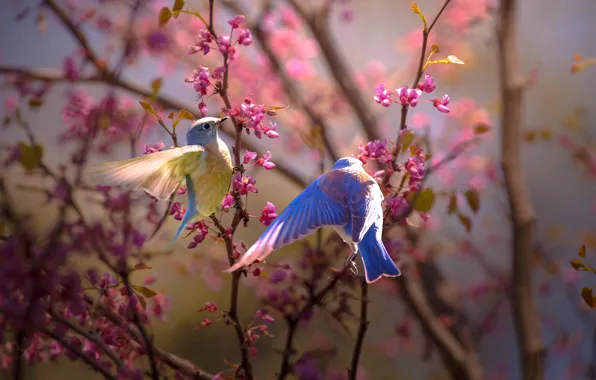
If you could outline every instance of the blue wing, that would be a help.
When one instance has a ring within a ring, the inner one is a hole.
[[[262,260],[274,250],[310,234],[322,226],[345,226],[349,219],[346,201],[341,197],[334,196],[325,186],[327,177],[332,172],[321,176],[310,185],[291,202],[268,227],[250,249],[232,266],[225,272],[231,272],[245,265],[250,264],[256,260]]]

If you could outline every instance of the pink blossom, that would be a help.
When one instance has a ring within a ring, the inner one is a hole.
[[[243,162],[244,164],[248,164],[249,162],[253,160],[257,157],[257,154],[258,153],[247,150],[244,157]]]
[[[359,145],[360,153],[357,157],[364,163],[366,163],[368,159],[377,160],[382,163],[386,163],[392,161],[393,157],[387,145],[387,140],[376,140],[368,142],[365,146]]]
[[[215,68],[211,76],[214,79],[222,80],[223,78],[223,74],[225,73],[226,69],[224,66],[219,66]]]
[[[264,157],[259,158],[257,162],[260,166],[264,167],[266,170],[270,170],[276,167],[276,164],[269,161],[270,160],[272,156],[270,152],[268,151],[262,156]]]
[[[244,46],[248,46],[252,44],[253,40],[251,32],[247,29],[244,29],[239,31],[239,35],[237,40],[239,44]]]
[[[389,107],[392,103],[391,94],[388,90],[385,89],[385,85],[382,83],[376,87],[376,94],[373,98],[375,101],[385,107]]]
[[[142,155],[145,155],[153,153],[162,151],[165,147],[165,143],[161,142],[163,141],[158,141],[157,143],[153,144],[145,144],[144,147],[144,151]]]
[[[403,197],[399,196],[395,197],[394,196],[390,196],[385,198],[385,202],[390,212],[390,216],[394,219],[401,218],[409,207],[407,201]]]
[[[170,306],[169,298],[164,294],[157,294],[151,298],[151,314],[162,321],[165,321],[167,318],[165,313],[169,310]]]
[[[224,212],[227,212],[235,203],[234,197],[229,193],[227,193],[222,202],[221,207]]]
[[[286,69],[289,75],[293,78],[298,80],[302,79],[306,79],[314,74],[314,69],[310,63],[304,60],[299,59],[295,58],[291,58],[285,62]]]
[[[397,89],[396,93],[398,97],[398,103],[402,105],[410,105],[413,107],[417,106],[418,100],[422,93],[422,91],[418,89],[413,89],[405,86]]]
[[[238,26],[244,21],[245,17],[246,16],[240,15],[236,15],[235,17],[227,21],[227,22],[231,27],[232,25],[232,29],[236,29],[240,27]]]
[[[276,209],[277,211],[277,206],[270,202],[267,202],[266,206],[262,209],[261,215],[259,219],[259,221],[265,225],[265,226],[269,226],[271,223],[277,216]]]
[[[256,181],[252,177],[243,175],[240,173],[236,173],[233,178],[233,186],[234,190],[238,191],[241,195],[245,195],[249,192],[258,193],[258,190],[255,185]]]
[[[199,35],[195,37],[195,45],[190,48],[187,54],[194,54],[200,51],[205,55],[207,55],[211,48],[209,44],[214,40],[213,36],[207,29],[203,29],[199,31]]]
[[[185,78],[185,82],[190,83],[194,83],[194,90],[201,96],[207,95],[208,89],[211,83],[209,76],[209,69],[202,66],[198,66],[198,68],[191,73],[191,75]]]
[[[433,77],[425,73],[424,82],[419,83],[417,87],[421,90],[427,93],[431,93],[435,90],[436,86]]]
[[[443,113],[449,113],[450,111],[448,107],[447,107],[450,101],[450,99],[449,95],[444,95],[441,100],[437,98],[433,99],[433,104],[437,109],[438,110]]]

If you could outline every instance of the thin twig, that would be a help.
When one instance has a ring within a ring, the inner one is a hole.
[[[360,278],[361,297],[360,300],[360,319],[357,339],[353,351],[350,369],[348,371],[348,380],[356,380],[358,367],[361,354],[363,348],[364,338],[370,323],[368,320],[368,284],[365,278]]]

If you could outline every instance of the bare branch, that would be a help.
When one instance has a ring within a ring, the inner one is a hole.
[[[515,0],[502,0],[499,9],[497,27],[499,54],[501,101],[503,106],[502,123],[502,131],[501,162],[512,220],[513,251],[512,268],[512,286],[514,322],[520,344],[523,378],[540,380],[545,378],[545,359],[546,349],[540,329],[540,321],[534,298],[532,278],[532,259],[534,247],[534,236],[535,215],[526,188],[520,151],[522,117],[523,111],[523,95],[525,82],[520,70],[518,55],[516,24],[516,9],[518,5]]]

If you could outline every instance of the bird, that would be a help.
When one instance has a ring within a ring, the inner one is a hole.
[[[233,166],[228,146],[218,135],[219,126],[230,117],[204,117],[193,122],[186,134],[187,145],[124,160],[99,164],[91,175],[98,183],[120,186],[130,190],[144,189],[146,193],[160,200],[167,200],[183,183],[186,184],[188,201],[185,213],[170,245],[174,243],[188,224],[202,220],[210,216],[218,210],[230,187],[233,175]]]
[[[257,260],[262,261],[273,251],[304,237],[324,226],[333,226],[344,242],[349,245],[352,253],[345,262],[347,266],[351,265],[353,270],[357,274],[355,261],[359,253],[362,259],[365,273],[365,280],[370,284],[383,276],[394,277],[402,274],[391,258],[382,241],[383,223],[383,214],[382,203],[384,196],[375,179],[365,171],[361,161],[354,157],[342,157],[336,161],[331,171],[323,174],[316,179],[293,200],[271,223],[252,246],[229,268],[224,272],[233,272]]]

